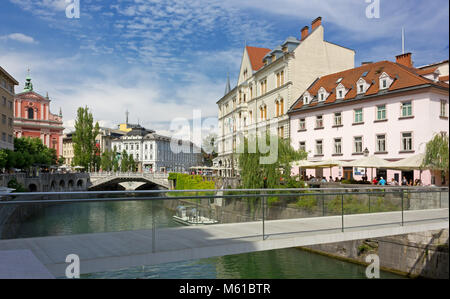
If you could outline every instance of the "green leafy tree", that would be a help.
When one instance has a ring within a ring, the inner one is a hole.
[[[129,155],[128,160],[128,170],[132,172],[136,172],[137,170],[136,163],[134,159],[133,155]]]
[[[439,170],[443,171],[448,172],[449,168],[449,138],[447,135],[437,134],[427,143],[426,148],[425,156],[423,161],[422,166],[434,170]]]
[[[112,169],[113,161],[112,152],[108,150],[106,150],[101,156],[101,166],[102,170],[107,171],[111,171]]]
[[[217,144],[217,134],[213,133],[211,133],[203,140],[202,145],[202,154],[204,162],[206,166],[212,166],[213,162],[213,159],[217,157],[218,156],[217,151],[218,153]]]
[[[128,170],[128,165],[129,161],[127,152],[124,149],[121,155],[120,170],[123,172],[127,172]]]
[[[1,149],[0,152],[0,169],[2,169],[6,168],[6,167],[8,160],[8,153],[5,149]]]
[[[116,146],[114,146],[112,155],[113,157],[112,168],[114,172],[118,172],[119,170],[119,159]]]
[[[77,118],[75,122],[75,132],[73,136],[74,159],[73,160],[75,165],[83,166],[86,170],[91,169],[95,169],[100,163],[99,150],[96,144],[96,137],[99,133],[99,128],[98,121],[94,127],[92,113],[89,112],[89,108],[87,107],[84,108],[80,107],[77,111]]]
[[[291,180],[291,162],[299,160],[306,159],[308,153],[301,151],[297,151],[293,149],[288,140],[273,136],[266,135],[266,140],[256,138],[253,136],[244,139],[243,150],[239,157],[239,166],[242,183],[242,187],[251,189],[256,188],[277,188],[282,184],[284,185]],[[265,154],[260,151],[258,142],[266,142],[265,146],[270,146],[270,151]],[[275,159],[270,163],[262,163],[262,158],[267,157],[271,154],[275,153]],[[266,143],[270,140],[272,140],[271,144]],[[256,146],[249,147],[249,144]],[[264,181],[266,181],[266,186],[264,186]],[[250,152],[249,149],[254,148]],[[277,145],[273,142],[276,141]]]

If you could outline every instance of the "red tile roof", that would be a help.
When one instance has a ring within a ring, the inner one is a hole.
[[[441,76],[439,77],[439,81],[449,81],[449,75],[445,76]]]
[[[264,66],[263,59],[265,55],[271,51],[270,49],[264,48],[260,48],[256,47],[246,46],[247,52],[249,56],[251,64],[253,71],[257,71]]]
[[[336,102],[336,93],[335,88],[340,84],[335,82],[342,77],[341,85],[342,83],[348,91],[343,101],[345,101],[356,98],[357,94],[357,82],[366,71],[367,75],[363,79],[370,85],[363,96],[376,95],[379,91],[379,78],[384,72],[389,75],[393,82],[387,91],[393,91],[428,84],[443,87],[448,89],[449,85],[442,82],[435,82],[429,79],[423,77],[417,74],[417,69],[413,69],[390,61],[382,61],[365,65],[352,69],[324,76],[316,80],[307,90],[312,97],[317,96],[318,92],[321,87],[325,88],[329,94],[324,103],[329,104]],[[291,110],[295,110],[300,109],[304,106],[301,96]],[[305,106],[310,107],[317,106],[312,104],[317,102],[316,98],[312,103]]]
[[[438,68],[439,67],[427,67],[429,68],[417,69],[416,68],[416,73],[420,75],[425,75],[434,73]]]

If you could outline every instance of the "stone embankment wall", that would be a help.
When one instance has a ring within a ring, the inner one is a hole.
[[[364,240],[359,240],[302,247],[302,249],[356,263],[366,264],[365,257],[369,254],[376,254],[379,256],[381,269],[414,278],[418,277],[438,279],[449,279],[449,238],[448,229],[443,230],[431,231],[379,238]]]

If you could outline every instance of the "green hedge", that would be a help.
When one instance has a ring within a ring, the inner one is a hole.
[[[198,175],[193,175],[177,173],[169,173],[169,180],[175,180],[175,186],[176,184],[175,190],[192,190],[197,189],[204,190],[215,189],[215,181],[206,181],[204,176]],[[186,192],[186,194],[182,193],[175,193],[175,197],[176,196],[195,195],[190,192]],[[197,195],[213,195],[215,192],[201,192]]]

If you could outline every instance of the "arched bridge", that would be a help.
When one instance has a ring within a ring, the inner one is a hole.
[[[120,183],[129,182],[141,182],[146,183],[138,188],[140,189],[144,187],[156,186],[156,187],[169,189],[169,185],[168,174],[160,173],[130,173],[102,172],[100,173],[90,173],[90,178],[91,184],[89,187],[90,190],[100,189],[104,187],[116,185]]]

